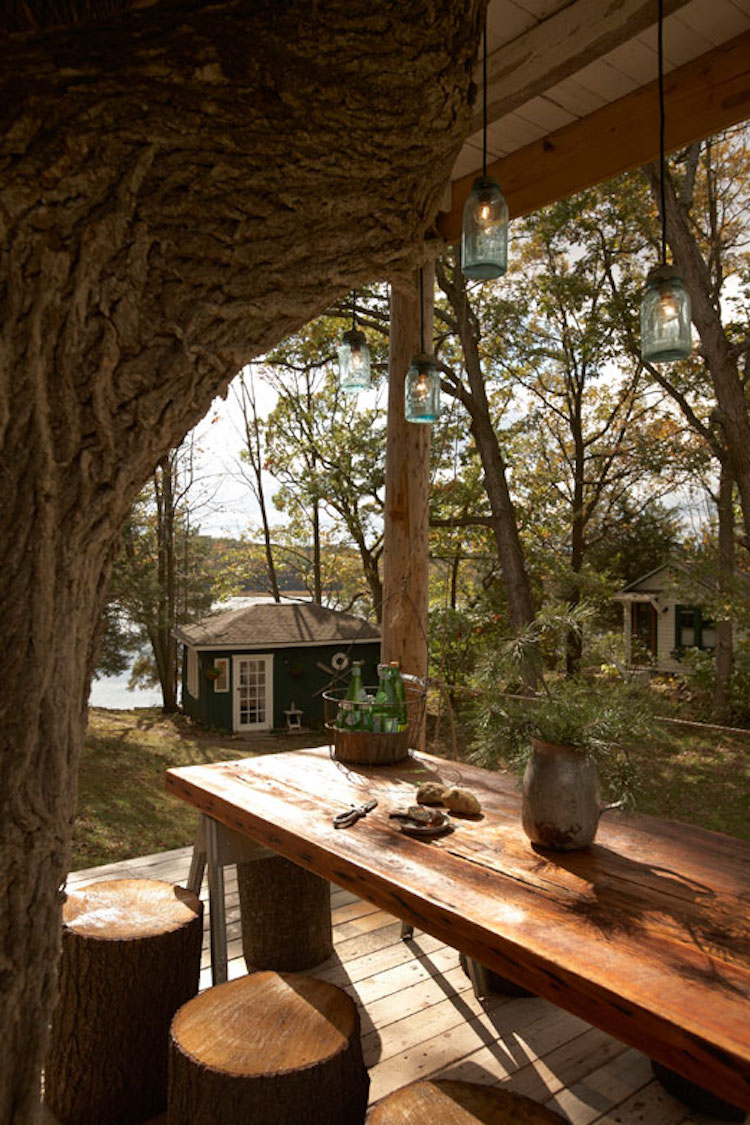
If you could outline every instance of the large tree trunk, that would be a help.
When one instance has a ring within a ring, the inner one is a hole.
[[[726,594],[731,590],[734,576],[735,545],[734,480],[729,464],[725,460],[721,465],[717,502],[718,520],[718,578],[719,594]],[[713,714],[717,721],[726,722],[729,712],[732,668],[733,662],[733,630],[732,621],[724,618],[716,618],[715,683],[713,705]]]
[[[479,353],[479,330],[471,310],[463,277],[457,264],[451,277],[440,264],[437,273],[439,285],[448,298],[455,316],[470,388],[450,387],[450,391],[463,403],[469,415],[471,431],[484,469],[485,486],[492,515],[492,529],[507,593],[510,622],[515,631],[520,631],[534,620],[533,600],[513,505],[508,486],[505,463],[491,418]]]
[[[0,689],[0,860],[4,906],[0,927],[0,1122],[33,1122],[60,943],[59,886],[68,872],[78,759],[105,587],[119,529],[135,496],[168,448],[175,447],[239,368],[362,281],[414,268],[423,257],[423,241],[469,121],[471,74],[484,6],[481,0],[431,0],[403,6],[370,0],[199,3],[164,0],[105,22],[110,5],[97,5],[98,25],[0,33],[0,436],[3,452],[0,509],[0,566],[5,592],[0,631],[7,662]],[[0,27],[22,26],[75,4],[13,5],[0,16]]]

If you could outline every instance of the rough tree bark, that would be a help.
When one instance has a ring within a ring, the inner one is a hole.
[[[8,660],[0,689],[0,867],[4,908],[0,928],[0,1120],[13,1125],[34,1120],[48,1017],[53,1004],[60,935],[59,885],[66,876],[76,796],[76,772],[103,598],[118,533],[132,500],[162,455],[181,440],[239,368],[363,281],[416,268],[461,140],[469,128],[472,66],[481,32],[482,0],[418,0],[406,6],[379,0],[279,0],[275,2],[162,0],[148,6],[82,3],[80,15],[95,7],[98,23],[47,24],[77,9],[71,2],[8,5],[0,18],[0,386],[0,568],[4,592],[0,632]]]
[[[459,399],[469,414],[471,431],[484,469],[485,485],[492,515],[491,525],[506,588],[510,621],[514,630],[520,631],[534,620],[533,600],[513,504],[508,487],[505,463],[491,419],[479,353],[479,329],[469,303],[464,280],[457,265],[451,276],[439,262],[437,272],[438,284],[450,302],[455,318],[469,384],[468,390],[459,380],[452,380],[446,387],[447,392]]]
[[[718,579],[719,595],[724,594],[731,589],[734,576],[735,550],[734,479],[726,457],[721,463],[718,493],[716,500],[718,519]],[[712,710],[714,718],[720,722],[726,722],[729,715],[731,680],[733,661],[733,627],[731,619],[718,618],[716,622],[715,684]]]

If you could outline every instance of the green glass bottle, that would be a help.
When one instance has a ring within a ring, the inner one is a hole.
[[[379,685],[372,708],[373,718],[373,732],[378,733],[392,733],[398,730],[398,708],[390,666],[378,664]]]
[[[393,660],[390,664],[390,678],[393,688],[396,704],[397,724],[396,729],[400,732],[408,729],[408,713],[405,686],[400,671],[399,663]]]
[[[362,702],[367,700],[367,695],[363,682],[362,673],[363,661],[352,661],[350,678],[344,702],[344,728],[348,730],[358,730],[365,729]]]

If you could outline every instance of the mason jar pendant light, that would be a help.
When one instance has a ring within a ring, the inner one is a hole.
[[[434,355],[425,352],[424,319],[423,272],[420,267],[419,276],[420,327],[420,353],[413,358],[405,381],[405,417],[408,422],[432,424],[439,417],[440,405],[440,375]]]
[[[660,181],[662,229],[661,236],[661,263],[648,274],[641,306],[641,354],[644,362],[665,363],[687,358],[692,352],[690,300],[679,271],[666,260],[667,237],[666,231],[665,160],[665,114],[663,80],[663,0],[658,0],[658,62],[660,125]]]
[[[464,206],[461,251],[461,266],[463,274],[473,280],[490,280],[502,275],[507,271],[508,207],[497,180],[487,176],[487,22],[485,13],[483,55],[483,153],[482,176],[476,179]]]
[[[363,332],[356,328],[356,290],[352,290],[352,327],[343,334],[342,342],[338,348],[339,382],[342,389],[348,392],[356,393],[371,386],[371,367],[370,354]]]

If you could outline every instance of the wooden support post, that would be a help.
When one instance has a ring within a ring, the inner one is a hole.
[[[406,422],[404,385],[411,358],[423,350],[432,352],[434,265],[430,263],[423,270],[424,318],[424,350],[420,336],[419,276],[416,272],[409,283],[391,286],[388,422],[386,456],[386,483],[383,611],[381,656],[384,661],[398,660],[404,672],[423,677],[427,673],[430,459],[430,425]],[[424,725],[417,748],[424,749]]]

